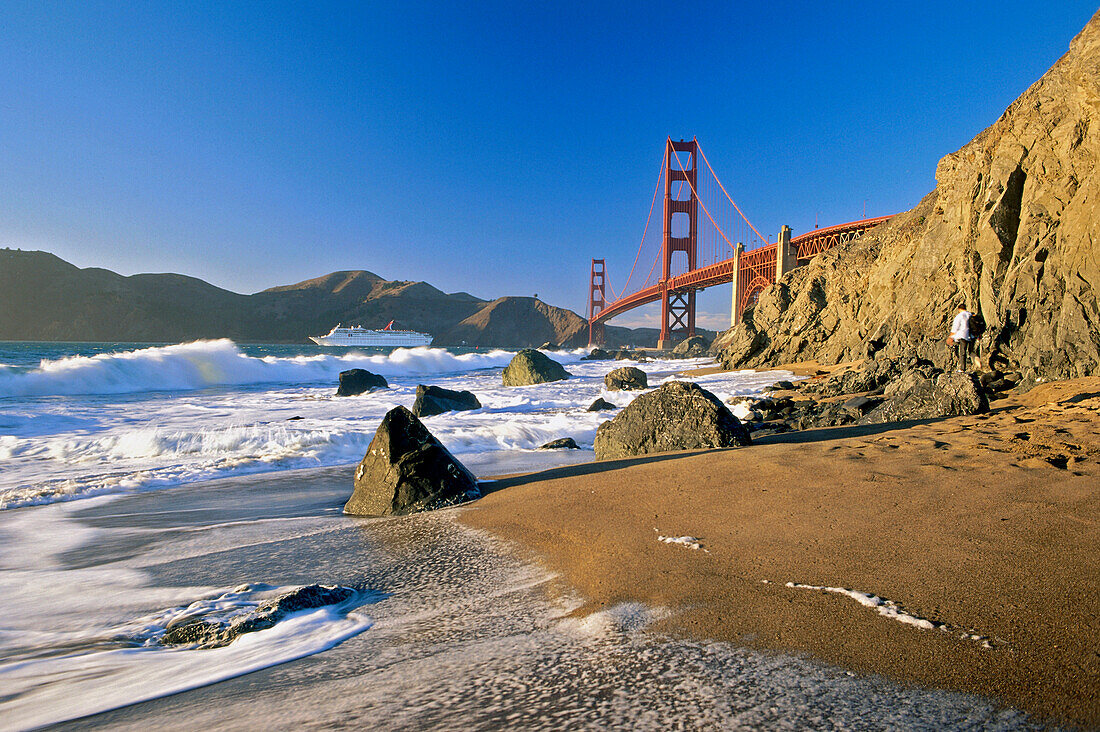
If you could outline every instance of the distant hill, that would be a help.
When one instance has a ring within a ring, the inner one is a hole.
[[[433,333],[436,345],[535,346],[548,342],[578,347],[587,343],[587,323],[581,316],[530,297],[504,297],[488,302],[464,292],[447,294],[424,282],[388,281],[369,271],[342,271],[244,296],[177,273],[124,276],[99,268],[81,269],[47,252],[4,249],[0,251],[0,340],[172,342],[224,337],[243,342],[306,342],[308,336],[324,333],[337,323],[379,327],[394,319],[396,327]],[[656,342],[647,329],[608,328],[608,340],[612,345]]]

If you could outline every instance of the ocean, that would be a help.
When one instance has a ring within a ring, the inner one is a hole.
[[[975,697],[907,686],[844,671],[798,656],[761,653],[722,643],[666,638],[648,632],[649,622],[675,610],[628,603],[578,619],[570,614],[582,601],[520,551],[454,520],[464,507],[407,517],[372,519],[343,516],[353,473],[385,412],[398,405],[411,406],[417,383],[474,391],[482,409],[429,417],[424,424],[479,478],[592,460],[596,428],[616,412],[586,412],[597,396],[623,407],[638,393],[604,392],[602,378],[612,363],[582,361],[585,350],[550,353],[574,375],[567,381],[520,388],[503,388],[500,374],[515,352],[422,348],[369,352],[306,346],[244,345],[218,340],[166,345],[0,343],[0,728],[237,729],[381,725],[386,728],[668,729],[1028,727],[1025,716]],[[313,583],[350,587],[354,597],[340,605],[304,611],[222,648],[165,647],[158,642],[169,622],[185,616],[228,617],[289,589]],[[691,377],[723,399],[758,393],[785,374],[738,372]],[[386,377],[392,388],[354,397],[335,397],[338,373],[362,367]],[[707,360],[639,362],[653,386]],[[539,451],[541,443],[572,436],[583,449]]]

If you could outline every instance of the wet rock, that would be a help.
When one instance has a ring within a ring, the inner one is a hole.
[[[595,442],[596,459],[618,458],[663,451],[729,447],[748,445],[751,441],[748,431],[716,396],[694,383],[673,381],[667,383],[654,391],[640,396],[611,420],[599,426]]]
[[[411,411],[403,407],[397,407],[385,415],[364,457],[355,470],[354,491],[344,508],[346,514],[370,516],[401,515],[448,506],[481,496],[475,478],[425,427]]]
[[[566,437],[547,442],[538,448],[547,450],[554,449],[580,449],[580,448],[572,437]]]
[[[418,385],[414,403],[411,411],[418,417],[437,415],[450,411],[461,411],[478,409],[482,406],[477,397],[470,391],[455,391],[433,386]]]
[[[582,358],[582,360],[609,360],[613,357],[610,353],[603,349],[599,348],[594,348],[588,355]]]
[[[185,618],[169,625],[160,642],[164,645],[195,645],[201,648],[214,648],[228,645],[241,635],[273,627],[280,620],[292,613],[345,602],[356,594],[355,590],[345,587],[319,585],[315,584],[300,588],[261,604],[253,609],[224,621],[197,617]]]
[[[568,379],[570,375],[560,364],[536,350],[530,349],[523,349],[516,354],[504,371],[502,377],[504,386],[518,386],[538,384]]]
[[[634,367],[626,366],[614,370],[608,373],[604,378],[605,386],[609,391],[626,390],[638,390],[648,388],[647,377],[645,372]]]
[[[792,390],[796,388],[794,383],[786,380],[782,380],[774,383],[768,387],[766,387],[766,390],[774,391],[785,390]]]
[[[957,372],[945,373],[929,378],[919,371],[910,371],[884,389],[885,401],[858,421],[862,424],[874,424],[899,421],[929,419],[980,413],[988,410],[988,400],[976,378],[968,373]]]
[[[595,400],[587,409],[586,411],[592,412],[616,409],[616,405],[609,402],[600,397]]]
[[[339,374],[339,384],[336,396],[353,396],[379,388],[388,388],[386,378],[363,369],[356,368],[344,371]]]

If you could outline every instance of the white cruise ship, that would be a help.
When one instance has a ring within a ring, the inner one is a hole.
[[[394,330],[392,320],[382,330],[365,329],[360,326],[343,327],[340,323],[324,336],[310,336],[310,340],[319,345],[326,346],[398,347],[413,347],[430,345],[434,337],[430,334],[406,330]]]

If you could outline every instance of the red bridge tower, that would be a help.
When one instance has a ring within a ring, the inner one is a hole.
[[[687,255],[687,272],[696,270],[697,206],[697,166],[698,150],[696,140],[673,142],[670,137],[666,143],[666,158],[664,212],[664,232],[662,250],[662,277],[659,283],[661,306],[661,330],[657,348],[664,350],[672,347],[678,342],[695,334],[695,321],[696,313],[694,289],[679,292],[669,289],[669,283],[672,277],[672,261],[674,253],[683,252]]]

